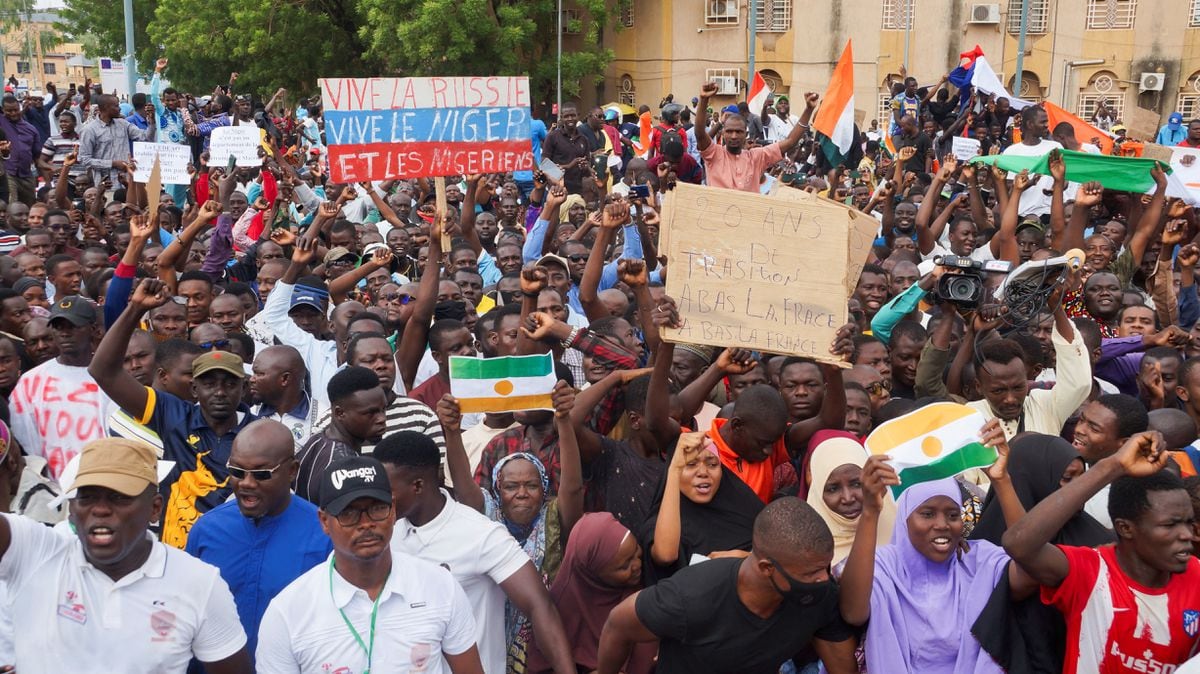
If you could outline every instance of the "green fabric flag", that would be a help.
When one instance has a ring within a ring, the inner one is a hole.
[[[1106,189],[1144,194],[1154,188],[1155,184],[1150,172],[1151,168],[1156,165],[1162,167],[1166,173],[1171,173],[1170,166],[1154,159],[1105,155],[1065,150],[1061,150],[1068,181],[1079,183],[1094,181],[1100,182]],[[1012,174],[1027,169],[1032,174],[1049,175],[1049,154],[1038,156],[1001,155],[979,156],[970,159],[971,163],[994,165]]]

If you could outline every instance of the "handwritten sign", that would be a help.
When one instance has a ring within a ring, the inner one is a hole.
[[[149,182],[152,169],[156,156],[160,163],[162,184],[175,185],[186,185],[190,183],[187,167],[191,161],[191,146],[174,144],[161,144],[146,142],[133,142],[133,158],[136,164],[134,181],[145,184]]]
[[[329,78],[320,80],[331,178],[338,182],[505,172],[532,169],[529,81],[527,77],[434,77],[426,78]]]
[[[960,161],[967,161],[980,154],[981,145],[978,139],[959,136],[954,136],[952,139],[952,154]]]
[[[223,167],[227,165],[228,159],[232,154],[236,159],[236,167],[257,167],[262,165],[262,160],[258,154],[261,147],[261,134],[258,126],[246,125],[215,128],[212,132],[210,142],[210,165]]]
[[[880,222],[873,217],[854,208],[841,203],[817,196],[804,190],[792,188],[785,188],[776,193],[775,196],[798,201],[810,201],[835,206],[845,212],[850,219],[847,252],[846,298],[854,294],[863,267],[874,258],[873,244],[880,229]]]
[[[826,362],[839,362],[827,351],[839,327],[846,323],[849,216],[845,209],[824,200],[774,197],[680,183],[663,211],[664,231],[670,230],[665,247],[671,263],[666,292],[675,299],[683,322],[682,328],[662,331],[665,339],[675,342],[728,346],[807,357]]]

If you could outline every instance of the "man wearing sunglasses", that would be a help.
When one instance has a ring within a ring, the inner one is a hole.
[[[482,674],[472,608],[463,590],[448,571],[432,563],[389,549],[395,523],[391,488],[383,465],[373,458],[353,456],[333,462],[322,473],[319,485],[319,520],[335,548],[326,562],[314,567],[287,587],[272,601],[262,621],[256,656],[256,670],[261,674],[303,671],[324,671],[323,664],[333,662],[346,672],[388,671],[393,672],[420,671]]]
[[[232,591],[240,620],[247,635],[249,652],[254,653],[260,623],[270,601],[294,580],[327,558],[332,549],[329,538],[321,528],[314,505],[291,494],[290,485],[297,468],[291,431],[279,422],[269,419],[259,419],[245,427],[235,440],[226,466],[235,498],[209,511],[197,521],[189,536],[186,551],[217,568]]]

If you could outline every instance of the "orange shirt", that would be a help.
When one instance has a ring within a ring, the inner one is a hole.
[[[750,462],[739,456],[728,446],[720,435],[719,430],[729,420],[719,418],[713,420],[712,425],[706,436],[716,449],[722,466],[735,474],[756,493],[764,503],[770,502],[774,489],[774,472],[776,467],[791,460],[782,435],[776,442],[772,454],[766,460],[759,462]]]

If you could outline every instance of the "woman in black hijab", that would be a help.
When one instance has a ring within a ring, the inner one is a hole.
[[[1037,596],[1013,603],[1006,576],[997,586],[985,608],[971,629],[983,648],[1010,674],[1057,674],[1062,672],[1066,635],[1065,623],[1058,611],[1041,603]],[[1008,470],[1013,488],[1026,512],[1084,471],[1083,460],[1068,442],[1056,436],[1029,433],[1015,437],[1010,444]],[[1114,543],[1114,534],[1082,510],[1061,529],[1051,542],[1055,544],[1093,547]],[[989,541],[999,545],[1007,528],[1000,504],[993,491],[989,491],[980,519],[969,538]]]

